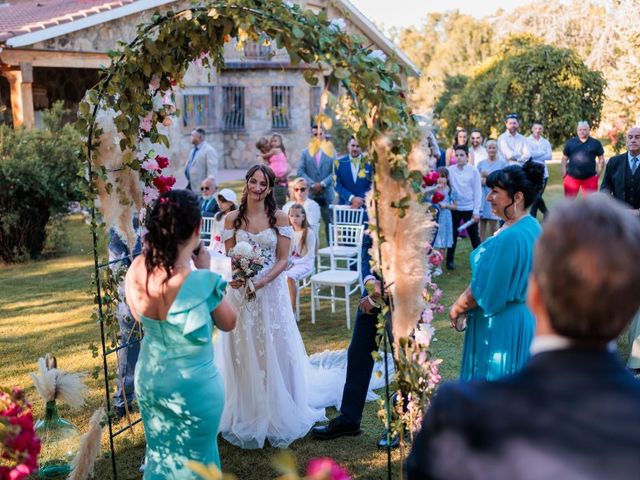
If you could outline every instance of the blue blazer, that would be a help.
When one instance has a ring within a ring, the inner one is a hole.
[[[309,188],[314,183],[319,182],[323,183],[325,187],[320,195],[309,194],[312,199],[323,198],[328,204],[332,204],[334,200],[335,194],[333,182],[333,159],[321,151],[321,159],[319,168],[316,164],[315,158],[310,155],[308,149],[304,149],[298,167],[297,175],[304,178],[309,184]]]
[[[349,154],[336,160],[335,165],[336,188],[339,198],[338,203],[342,205],[346,205],[350,204],[349,199],[352,195],[359,197],[364,198],[366,194],[372,187],[372,171],[370,165],[364,164],[365,175],[362,179],[359,175],[354,183],[351,167],[351,162]]]

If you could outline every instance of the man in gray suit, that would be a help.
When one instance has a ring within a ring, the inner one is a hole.
[[[215,149],[205,141],[205,131],[201,128],[197,128],[191,132],[191,141],[194,146],[189,155],[185,170],[185,175],[188,181],[186,189],[190,190],[199,195],[201,195],[200,186],[205,178],[210,177],[216,178],[218,170],[218,155]]]
[[[312,157],[307,148],[303,152],[299,163],[297,175],[305,179],[310,187],[310,198],[317,202],[321,209],[321,216],[324,221],[326,238],[329,239],[328,226],[331,221],[331,211],[329,207],[334,201],[335,193],[333,183],[333,165],[334,159],[326,154],[321,150]],[[312,138],[317,138],[324,141],[324,130],[321,126],[315,125],[312,128]]]

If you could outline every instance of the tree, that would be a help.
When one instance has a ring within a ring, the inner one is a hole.
[[[559,145],[574,133],[576,123],[580,120],[587,120],[596,127],[599,122],[604,100],[605,79],[600,72],[589,69],[573,50],[546,45],[531,35],[511,37],[505,42],[498,53],[475,71],[462,91],[456,92],[458,85],[454,84],[440,98],[449,98],[441,112],[446,133],[452,135],[458,125],[467,128],[481,128],[485,134],[496,135],[503,129],[504,117],[509,112],[518,112],[522,119],[521,124],[527,127],[536,119],[544,123],[549,140],[554,145]]]

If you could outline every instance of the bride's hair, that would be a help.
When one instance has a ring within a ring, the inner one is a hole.
[[[275,183],[275,175],[273,171],[270,167],[263,164],[258,164],[250,168],[245,175],[245,185],[240,205],[238,210],[238,214],[234,220],[233,225],[235,230],[240,229],[243,224],[247,227],[248,221],[246,215],[248,191],[247,186],[250,179],[257,171],[261,171],[267,181],[270,191],[266,196],[264,200],[266,212],[269,220],[269,224],[271,228],[275,228],[277,222],[276,215],[277,206],[275,200],[273,190]]]
[[[186,190],[174,190],[162,194],[153,204],[146,218],[146,225],[147,232],[144,237],[144,251],[145,265],[148,275],[156,268],[162,268],[167,274],[165,282],[171,277],[173,267],[178,255],[179,246],[191,237],[201,221],[201,215],[198,198],[193,192]]]

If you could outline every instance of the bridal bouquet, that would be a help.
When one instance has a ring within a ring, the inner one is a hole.
[[[233,276],[232,277],[234,280],[243,278],[246,282],[246,293],[247,299],[252,300],[256,298],[256,291],[251,279],[257,275],[264,267],[266,258],[264,253],[260,247],[243,241],[236,244],[228,253],[231,260]]]

